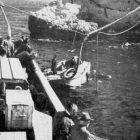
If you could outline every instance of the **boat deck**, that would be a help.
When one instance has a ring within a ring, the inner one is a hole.
[[[0,140],[27,140],[26,132],[0,132]]]
[[[48,115],[35,110],[33,116],[33,129],[35,137],[35,140],[52,140],[52,117]]]
[[[20,62],[18,58],[0,58],[0,80],[6,80],[4,79],[13,80],[22,79],[26,80],[27,76],[26,78],[26,74],[22,67]]]

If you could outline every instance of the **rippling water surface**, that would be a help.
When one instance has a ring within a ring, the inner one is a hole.
[[[112,80],[102,79],[96,84],[95,80],[90,80],[88,84],[83,85],[82,87],[75,90],[65,89],[64,87],[58,88],[57,86],[53,87],[61,100],[62,100],[64,104],[68,101],[76,102],[81,110],[89,111],[93,119],[95,121],[91,123],[89,128],[91,132],[95,129],[96,135],[113,140],[136,140],[137,135],[140,134],[140,44],[134,44],[128,47],[124,46],[124,43],[117,40],[112,39],[112,41],[106,41],[102,38],[99,43],[98,56],[98,70],[104,74],[108,74],[112,76]],[[41,68],[48,67],[50,66],[50,63],[46,60],[50,60],[56,53],[58,57],[58,61],[65,58],[69,58],[74,55],[78,55],[80,48],[80,42],[75,44],[73,47],[71,42],[53,42],[43,41],[31,40],[31,44],[38,53],[38,57],[37,60]],[[8,8],[5,8],[6,13],[10,22],[12,29],[13,37],[17,39],[22,35],[26,35],[29,36],[28,25],[28,17],[27,15]],[[94,41],[86,44],[83,50],[82,59],[92,62],[91,79],[93,76],[93,70],[97,68],[97,49],[96,42]],[[12,5],[21,9],[28,11],[33,11],[38,9],[43,5],[38,3],[25,3],[23,4],[21,0],[20,3],[13,3]],[[7,28],[3,18],[0,11],[0,35],[5,37]],[[72,49],[77,49],[73,54],[71,51]],[[95,90],[98,89],[98,92]]]

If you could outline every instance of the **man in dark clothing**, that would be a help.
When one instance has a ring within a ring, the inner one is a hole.
[[[32,49],[31,46],[29,45],[29,39],[28,38],[21,38],[19,41],[19,42],[21,42],[19,43],[20,45],[17,47],[17,49],[15,50],[15,55],[19,54],[25,51],[25,52],[31,53],[32,52]],[[21,44],[20,43],[21,43]]]
[[[68,68],[73,68],[77,69],[78,63],[78,58],[79,60],[78,56],[73,56],[70,60],[66,61],[65,66]]]
[[[57,64],[56,60],[57,56],[55,55],[52,60],[51,71],[52,69],[53,74],[57,74],[57,69],[56,68]]]
[[[96,136],[88,131],[88,129],[87,129],[90,123],[90,121],[94,119],[91,119],[89,113],[87,112],[82,112],[82,113],[81,117],[79,117],[77,122],[73,127],[72,125],[71,132],[71,140],[106,140],[106,139],[98,137],[99,136]]]
[[[74,124],[75,118],[77,114],[78,110],[78,108],[76,104],[70,104],[67,109],[66,111],[56,113],[54,119],[54,139],[61,140],[68,140],[70,136],[70,132],[71,128]]]
[[[6,50],[4,46],[3,45],[3,39],[4,38],[0,37],[0,56],[4,57],[5,55],[6,57]]]

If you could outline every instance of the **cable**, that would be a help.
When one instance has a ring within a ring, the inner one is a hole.
[[[96,47],[97,45],[96,58],[97,66],[95,75],[96,83],[96,91],[98,91],[98,83],[97,76],[99,68],[98,54],[99,50],[99,33],[97,34],[97,38]]]
[[[137,26],[140,22],[139,20],[138,22],[131,27],[121,32],[115,33],[114,34],[103,32],[99,32],[99,34],[105,34],[103,35],[113,36],[122,34],[129,31],[130,30]]]
[[[121,20],[132,14],[140,9],[140,6],[135,9],[128,13],[124,16],[108,24],[100,28],[98,28],[98,29],[93,31],[86,35],[81,45],[80,53],[79,58],[79,63],[81,59],[81,55],[84,44],[88,39],[91,34],[97,33],[107,28]],[[103,33],[105,34],[109,34],[110,33]],[[118,34],[122,34],[123,32],[122,33],[118,33]],[[134,27],[132,25],[132,27],[133,29]],[[136,26],[137,24],[136,22],[136,25],[133,25]],[[125,33],[127,31],[126,29]],[[140,22],[139,20],[138,24],[139,22]],[[110,34],[110,35],[111,35],[112,34]],[[116,34],[115,33],[115,35],[116,35]]]
[[[140,9],[140,6],[138,7],[125,15],[122,17],[104,26],[98,29],[93,31],[86,35],[88,36],[84,38],[88,38],[91,34],[96,33],[102,30],[107,28],[121,20],[132,14]]]
[[[96,42],[97,46],[97,50],[96,57],[97,67],[96,74],[98,74],[99,64],[98,59],[98,55],[99,41],[99,34],[105,34],[103,35],[113,36],[122,34],[129,31],[130,30],[137,26],[140,22],[139,20],[138,22],[131,27],[121,32],[115,33],[114,34],[102,32],[98,32],[97,35],[97,41]],[[96,91],[98,91],[98,81],[96,76]]]
[[[24,13],[28,15],[32,15],[31,14],[30,12],[25,12],[27,11],[21,10],[19,9],[14,7],[7,4],[3,4],[2,6],[9,7],[18,11]]]

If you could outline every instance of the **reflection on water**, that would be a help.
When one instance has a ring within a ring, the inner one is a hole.
[[[57,85],[53,86],[54,89],[64,104],[68,101],[71,101],[77,103],[80,109],[89,111],[94,119],[94,122],[92,122],[89,129],[92,131],[94,130],[98,136],[110,138],[112,140],[135,140],[137,135],[140,134],[140,71],[140,44],[134,44],[127,47],[123,43],[115,41],[111,42],[103,41],[99,43],[98,58],[98,69],[101,73],[108,74],[112,76],[112,80],[102,79],[97,83],[93,80],[89,81],[89,83],[84,85],[80,88],[74,90],[58,86]],[[50,62],[46,60],[51,60],[56,53],[58,57],[58,61],[65,58],[69,58],[74,55],[78,55],[80,48],[80,43],[76,43],[73,47],[71,42],[47,42],[31,40],[31,44],[38,53],[37,61],[42,68],[50,66]],[[6,12],[12,26],[13,37],[18,38],[22,34],[30,36],[27,30],[27,21],[28,17],[24,14],[16,12],[11,12],[11,9],[7,9]],[[92,62],[91,79],[93,76],[93,70],[97,68],[97,48],[95,42],[86,43],[86,47],[84,47],[82,55],[82,59]],[[6,36],[6,26],[2,18],[0,16],[0,25],[1,35]],[[73,52],[69,51],[68,50],[77,49]],[[33,10],[28,7],[27,11],[28,10]],[[98,92],[95,91],[98,87]]]

